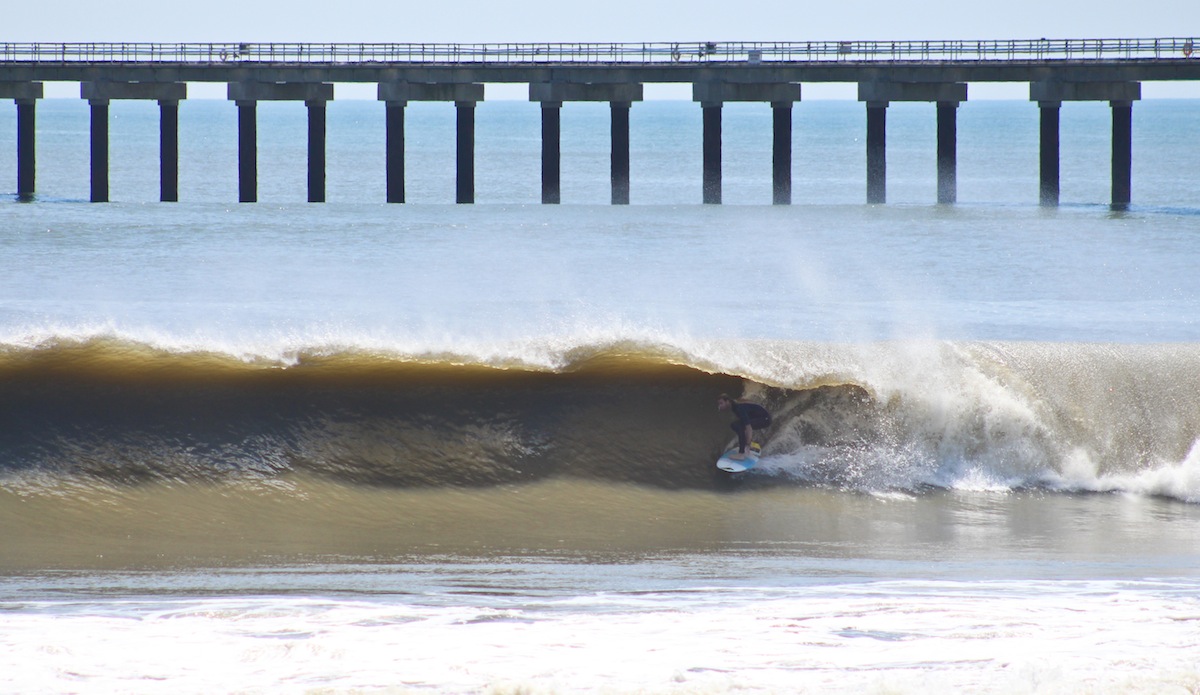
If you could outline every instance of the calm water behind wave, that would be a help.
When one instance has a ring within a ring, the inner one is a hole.
[[[1038,108],[1031,102],[981,101],[962,104],[958,120],[959,202],[975,204],[1035,204],[1038,196]],[[865,199],[865,107],[855,101],[800,102],[793,111],[794,201],[806,204],[861,204]],[[650,101],[634,105],[631,117],[631,193],[634,204],[694,204],[701,200],[701,109],[691,102]],[[1136,103],[1133,113],[1133,199],[1137,206],[1196,207],[1196,195],[1186,176],[1200,124],[1200,110],[1194,100],[1149,100]],[[537,104],[494,100],[476,108],[476,190],[479,203],[534,204],[540,200],[540,124]],[[232,203],[237,200],[237,115],[231,101],[185,100],[180,109],[180,200]],[[327,182],[329,202],[382,202],[384,198],[384,106],[370,101],[333,101],[328,108]],[[89,111],[84,100],[50,99],[38,104],[38,194],[45,199],[87,200],[89,192]],[[1066,204],[1106,204],[1109,200],[1110,109],[1105,102],[1066,103],[1061,113],[1062,201]],[[142,202],[158,200],[158,110],[154,102],[116,101],[110,107],[110,186],[112,201]],[[888,202],[930,204],[936,200],[936,119],[933,105],[899,103],[888,108]],[[451,104],[414,103],[407,108],[406,145],[408,200],[418,203],[454,202],[455,114]],[[562,201],[567,204],[606,204],[609,200],[609,117],[607,104],[568,103],[562,113]],[[301,202],[306,199],[306,112],[302,104],[264,102],[259,107],[259,200],[264,204]],[[767,104],[728,104],[724,109],[724,201],[733,204],[770,204],[771,112]],[[0,163],[0,191],[15,191],[15,109],[0,109]]]

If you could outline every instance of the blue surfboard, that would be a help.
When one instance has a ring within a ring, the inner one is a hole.
[[[759,460],[761,451],[760,445],[756,443],[752,443],[748,449],[744,459],[738,460],[732,458],[733,455],[737,454],[737,447],[736,445],[727,450],[716,462],[717,468],[728,473],[738,473],[747,471],[755,467]]]

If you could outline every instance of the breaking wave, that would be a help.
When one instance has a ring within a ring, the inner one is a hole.
[[[714,396],[725,391],[763,402],[776,414],[755,482],[808,484],[860,491],[948,489],[1005,490],[1032,487],[1074,491],[1124,491],[1200,502],[1200,345],[898,342],[865,344],[738,341],[674,345],[636,340],[518,348],[488,354],[418,353],[324,345],[256,357],[211,350],[166,349],[144,342],[101,336],[0,346],[0,467],[6,487],[284,480],[299,473],[350,484],[400,487],[485,486],[558,477],[650,485],[668,489],[711,487],[711,462],[731,439],[726,419],[714,409]]]

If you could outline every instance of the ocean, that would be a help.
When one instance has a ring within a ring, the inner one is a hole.
[[[454,205],[454,106],[413,103],[406,116],[408,204],[385,204],[383,105],[339,100],[328,106],[328,204],[306,204],[306,113],[299,103],[259,106],[259,203],[237,201],[237,114],[231,102],[191,100],[180,106],[180,203],[158,203],[157,105],[114,101],[110,121],[111,203],[88,204],[88,107],[83,101],[50,99],[38,104],[37,200],[16,201],[15,108],[0,109],[0,691],[19,693],[628,693],[1196,693],[1200,680],[1200,189],[1191,173],[1200,154],[1200,101],[1148,99],[1133,106],[1133,206],[1110,209],[1108,104],[1067,104],[1062,111],[1062,206],[1038,206],[1038,107],[1018,100],[966,102],[958,111],[958,204],[936,205],[934,106],[897,103],[888,115],[888,205],[865,202],[865,108],[856,102],[807,101],[794,108],[793,206],[771,204],[771,112],[767,105],[727,105],[724,117],[724,205],[701,205],[701,111],[693,102],[645,101],[631,110],[631,206],[609,206],[608,106],[569,103],[562,111],[562,205],[540,205],[540,109],[526,102],[482,102],[477,109],[476,205]],[[730,477],[712,466],[733,435],[715,400],[723,392],[764,404],[774,415],[757,469]]]

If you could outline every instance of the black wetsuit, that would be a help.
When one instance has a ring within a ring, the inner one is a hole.
[[[731,411],[739,419],[729,425],[738,436],[739,453],[744,453],[749,443],[746,437],[745,429],[748,424],[754,430],[763,429],[771,425],[771,417],[768,411],[760,405],[753,403],[731,402]]]

